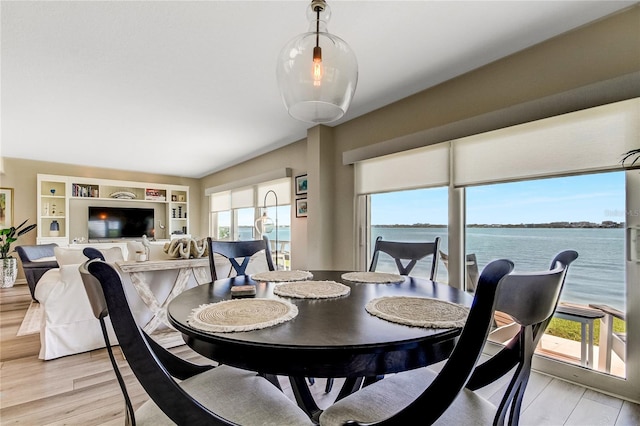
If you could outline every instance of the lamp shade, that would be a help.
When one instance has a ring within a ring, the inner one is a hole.
[[[326,24],[330,17],[329,7],[322,1],[313,1],[307,12],[310,23],[309,31],[299,35],[288,42],[280,52],[277,65],[277,78],[283,101],[290,115],[294,118],[302,121],[314,123],[328,123],[339,119],[346,113],[354,95],[358,77],[358,67],[356,57],[349,45],[339,37],[328,33]]]

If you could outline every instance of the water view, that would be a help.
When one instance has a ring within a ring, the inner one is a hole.
[[[625,311],[624,229],[576,228],[497,228],[467,228],[467,252],[476,254],[480,270],[493,259],[506,258],[515,262],[515,272],[535,271],[549,268],[551,260],[558,252],[568,249],[576,250],[580,257],[571,265],[561,299],[564,302],[583,304],[596,303],[607,304],[621,310]],[[385,239],[399,241],[432,241],[437,237],[441,237],[441,250],[448,254],[447,237],[447,228],[426,228],[373,226],[371,230],[373,242],[380,234]],[[389,257],[385,261],[381,255],[379,262],[379,269],[384,268],[390,272],[396,272],[395,265]],[[444,282],[448,280],[448,273],[441,261],[438,268],[437,280]],[[413,275],[420,276],[428,276],[428,266],[423,263],[416,266]]]

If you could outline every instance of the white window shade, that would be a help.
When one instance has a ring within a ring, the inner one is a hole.
[[[253,187],[244,188],[236,189],[231,191],[231,208],[234,209],[245,208],[254,206],[254,192]]]
[[[271,193],[267,194],[270,190],[274,191],[277,196],[278,205],[287,205],[291,204],[291,178],[283,178],[259,184],[257,190],[257,199],[258,207],[264,206],[266,201],[266,206],[275,206],[276,202],[276,197]]]
[[[621,167],[620,162],[622,154],[634,148],[640,147],[640,98],[628,100],[575,112],[452,141],[454,162],[453,181],[456,186],[460,186],[550,176],[566,173],[574,173],[615,169]]]
[[[210,195],[210,212],[217,212],[230,210],[231,204],[230,191],[225,191],[223,192],[215,193]]]
[[[361,195],[366,194],[385,192],[427,187],[432,187],[448,185],[449,181],[449,142],[411,150],[357,162],[355,166],[356,192]]]

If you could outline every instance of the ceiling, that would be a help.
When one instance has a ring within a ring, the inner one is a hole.
[[[278,93],[275,74],[277,54],[289,39],[307,30],[306,11],[309,1],[1,1],[1,156],[198,178],[304,138],[311,125],[289,118]],[[333,126],[354,118],[557,35],[637,3],[609,1],[328,1],[333,13],[327,29],[348,42],[355,52],[359,63],[359,81],[350,111]]]

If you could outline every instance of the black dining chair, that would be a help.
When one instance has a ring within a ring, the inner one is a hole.
[[[393,258],[400,275],[409,275],[419,261],[431,255],[431,261],[429,279],[434,280],[436,276],[437,272],[438,259],[437,254],[439,252],[440,238],[437,236],[433,242],[407,242],[385,241],[382,236],[377,236],[374,247],[374,251],[369,269],[369,272],[376,272],[378,261],[381,253],[385,253]],[[325,393],[329,393],[332,389],[334,380],[330,378],[326,381]],[[381,379],[382,376],[374,378],[367,378],[365,383]]]
[[[507,297],[499,298],[496,309],[504,312],[511,316],[520,327],[520,331],[496,354],[476,368],[465,388],[471,391],[478,390],[494,382],[509,373],[513,368],[517,367],[495,416],[496,423],[503,425],[508,411],[510,416],[509,424],[518,425],[522,402],[530,374],[533,355],[536,348],[550,322],[557,307],[569,267],[579,257],[575,250],[566,250],[557,254],[552,261],[547,276],[543,273],[538,274],[539,279],[534,275],[512,275],[508,279],[515,281],[521,294],[514,293]],[[559,275],[553,272],[562,269],[559,282],[550,277]]]
[[[395,262],[400,275],[409,275],[418,262],[426,257],[431,256],[430,272],[428,278],[433,281],[437,275],[438,253],[441,239],[437,236],[433,242],[405,242],[387,241],[383,240],[382,236],[378,236],[374,246],[374,250],[369,270],[371,272],[375,272],[378,264],[380,253],[385,253],[393,258]]]
[[[428,367],[389,376],[341,400],[323,412],[320,418],[320,425],[342,425],[349,421],[354,425],[367,425],[398,424],[416,417],[423,424],[456,425],[503,425],[509,413],[509,424],[517,425],[524,393],[530,373],[532,356],[536,344],[551,318],[558,301],[569,264],[577,257],[577,253],[571,251],[558,254],[555,269],[534,273],[510,274],[501,279],[494,300],[487,302],[484,295],[487,287],[485,271],[493,262],[486,266],[481,274],[472,308],[461,336],[452,354],[439,373]],[[521,330],[509,346],[509,350],[497,354],[479,366],[475,367],[490,329],[493,313],[497,308],[508,313],[520,324]],[[500,378],[514,367],[516,368],[498,408],[474,391]],[[492,307],[483,311],[484,315],[479,318],[473,314],[480,304],[490,303]]]
[[[236,241],[216,241],[209,237],[207,238],[208,250],[212,280],[214,281],[220,278],[227,278],[225,277],[218,277],[215,264],[215,253],[228,259],[233,269],[237,275],[246,275],[246,270],[252,256],[263,250],[265,251],[267,270],[274,271],[274,266],[270,248],[270,243],[268,237],[264,236],[262,240]],[[241,264],[237,259],[243,259]]]
[[[146,424],[155,426],[163,424],[194,425],[285,425],[313,425],[307,415],[277,387],[256,373],[227,366],[196,365],[176,356],[162,347],[150,337],[136,324],[128,304],[119,275],[111,265],[97,259],[86,262],[80,268],[81,276],[95,316],[100,320],[110,359],[125,399],[127,425]],[[106,330],[104,320],[109,315],[116,335],[127,363],[150,398],[141,407],[134,411],[125,383],[112,351]]]

